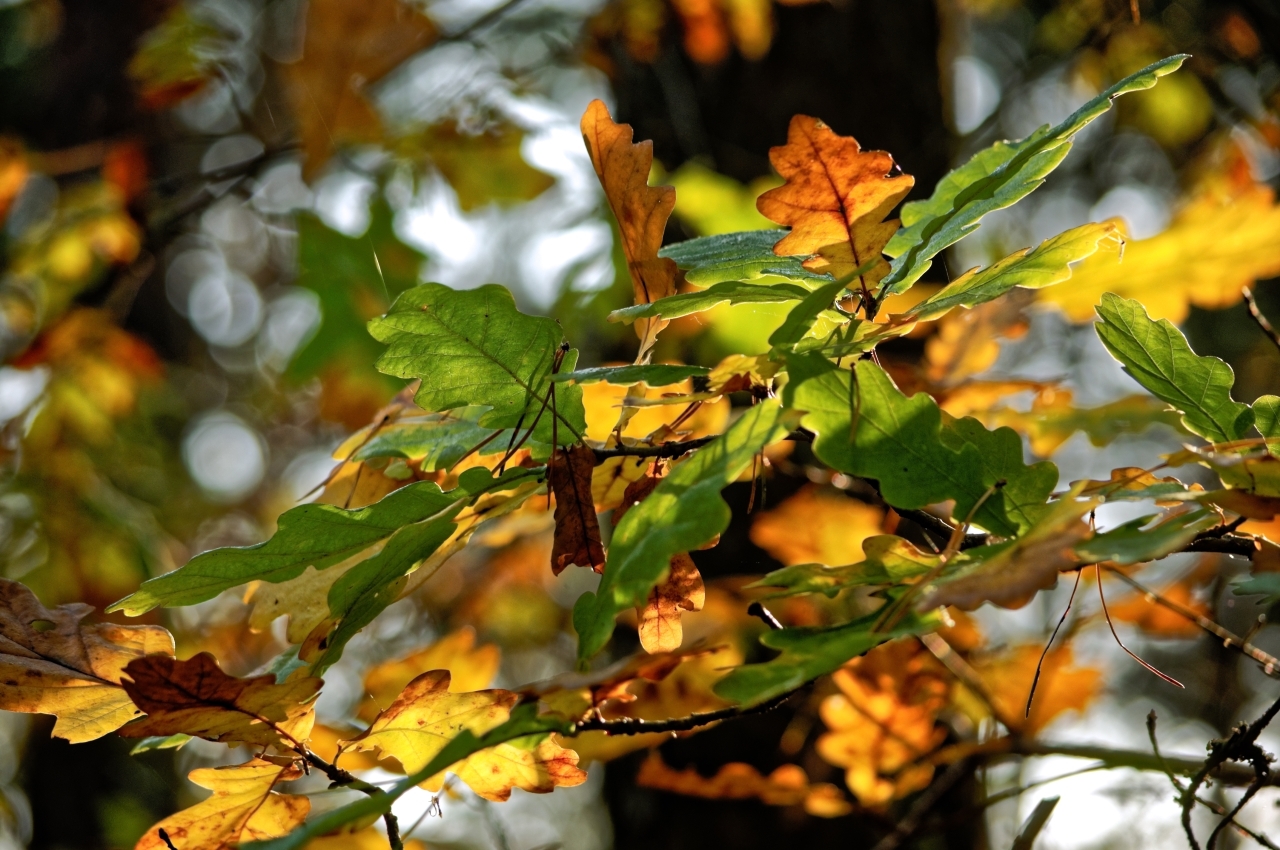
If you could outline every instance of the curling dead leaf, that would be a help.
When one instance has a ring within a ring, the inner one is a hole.
[[[1193,638],[1203,634],[1202,629],[1193,622],[1139,593],[1131,598],[1107,605],[1112,620],[1133,623],[1149,635],[1166,638]],[[1193,589],[1190,582],[1184,579],[1158,591],[1159,595],[1199,614],[1208,617],[1208,607],[1193,595]]]
[[[974,665],[978,671],[992,701],[1004,720],[1016,727],[1014,731],[1031,737],[1043,729],[1058,715],[1072,709],[1083,711],[1101,689],[1102,679],[1101,672],[1093,668],[1073,666],[1073,654],[1069,644],[1054,648],[1045,656],[1029,717],[1024,718],[1027,699],[1043,648],[1041,643],[1018,646],[993,657],[975,660]]]
[[[315,719],[313,701],[323,682],[319,678],[308,677],[278,685],[272,675],[238,679],[223,672],[211,654],[202,652],[186,661],[156,655],[128,663],[124,687],[136,705],[149,715],[120,730],[122,737],[135,738],[171,735],[181,733],[221,742],[235,742],[291,748],[307,740]]]
[[[243,842],[267,840],[285,835],[301,824],[310,810],[310,801],[308,797],[276,793],[273,789],[278,783],[299,778],[302,772],[289,764],[257,758],[244,764],[230,767],[196,769],[188,775],[190,781],[213,792],[212,796],[159,822],[149,830],[136,845],[135,850],[167,850],[166,842],[158,834],[163,829],[176,850],[230,850]]]
[[[1059,572],[1079,565],[1073,546],[1090,536],[1090,527],[1083,520],[1100,502],[1061,499],[1023,536],[1008,542],[967,550],[962,555],[972,563],[962,564],[954,575],[936,583],[936,588],[922,601],[921,606],[954,605],[963,610],[973,610],[987,601],[1004,608],[1020,608],[1032,599],[1038,591],[1056,585]]]
[[[841,278],[866,263],[877,259],[875,267],[860,277],[861,288],[873,293],[880,280],[888,273],[889,263],[881,257],[884,246],[898,229],[898,220],[883,220],[911,189],[915,180],[907,175],[891,176],[896,167],[890,154],[880,151],[862,151],[855,138],[839,136],[821,120],[797,114],[790,123],[787,144],[770,149],[770,162],[787,183],[762,194],[756,204],[761,213],[775,222],[793,228],[773,249],[778,256],[819,255],[805,262],[804,267]]]
[[[633,144],[633,132],[631,126],[615,124],[603,102],[594,99],[583,115],[581,129],[586,146],[610,207],[618,223],[622,245],[633,285],[635,304],[648,303],[676,294],[677,266],[673,260],[658,257],[667,221],[675,205],[675,190],[670,187],[650,187],[647,183],[653,160],[651,140]],[[641,341],[637,362],[645,362],[657,335],[669,322],[654,318],[637,321],[635,327]]]
[[[862,561],[864,557],[862,544],[865,539],[880,532],[884,517],[883,510],[844,495],[832,489],[808,485],[776,507],[757,516],[751,527],[750,536],[752,542],[786,565],[807,563],[848,564]]]
[[[1126,246],[1122,263],[1117,264],[1112,258],[1097,256],[1083,262],[1075,271],[1069,286],[1051,288],[1038,293],[1041,301],[1059,306],[1073,321],[1086,321],[1094,317],[1094,307],[1106,291],[1141,301],[1153,319],[1165,318],[1177,324],[1185,320],[1191,305],[1207,308],[1222,308],[1239,302],[1242,288],[1280,273],[1280,207],[1275,202],[1273,190],[1264,184],[1250,184],[1231,191],[1215,184],[1190,200],[1165,231],[1149,239],[1132,241]]]
[[[444,670],[428,672],[414,679],[388,708],[381,713],[368,730],[344,746],[356,750],[379,749],[384,756],[394,756],[410,773],[422,769],[458,734],[465,729],[479,735],[505,722],[520,696],[505,690],[489,690],[460,694],[449,692],[450,674]],[[552,737],[514,740],[479,752],[448,768],[480,796],[491,801],[506,801],[514,787],[533,793],[547,793],[561,786],[575,786],[585,781],[586,773],[577,767],[578,757],[573,751],[560,747]],[[441,773],[422,783],[429,791],[439,790],[444,780]]]
[[[393,0],[375,0],[354,4],[338,0],[311,0],[308,7],[302,59],[283,67],[297,118],[304,157],[304,175],[309,178],[327,161],[335,146],[379,141],[381,121],[365,94],[368,88],[409,57],[434,41],[438,32],[432,21],[408,4]]]
[[[361,719],[372,720],[382,707],[390,705],[397,695],[417,676],[433,670],[447,670],[451,674],[450,691],[457,693],[476,691],[488,687],[497,673],[501,654],[497,646],[490,644],[475,647],[476,634],[473,628],[465,627],[445,636],[435,643],[404,658],[379,664],[366,673],[364,683],[366,698],[359,711]]]
[[[837,787],[825,783],[811,784],[805,771],[797,765],[790,764],[782,765],[766,776],[748,764],[736,762],[723,765],[713,777],[704,777],[693,767],[677,771],[666,764],[655,750],[642,764],[636,778],[636,784],[642,787],[706,799],[736,800],[757,799],[768,805],[783,806],[802,805],[807,813],[821,817],[838,817],[851,813],[852,806]]]
[[[120,683],[127,664],[146,655],[172,655],[174,639],[159,626],[123,626],[109,623],[91,624],[81,622],[94,609],[82,603],[63,605],[51,610],[44,607],[29,589],[17,582],[0,578],[0,710],[56,715],[57,719],[52,734],[78,744],[110,733],[140,714]]]
[[[682,611],[700,611],[705,601],[705,588],[699,571],[688,554],[682,553],[672,557],[668,578],[652,589],[645,607],[637,609],[638,619],[638,632],[642,647],[650,653],[675,651],[684,640],[681,622]]]
[[[825,762],[846,769],[846,784],[864,806],[878,808],[927,786],[933,775],[933,766],[919,761],[943,743],[947,731],[938,721],[938,713],[946,706],[951,690],[950,681],[941,666],[916,640],[908,639],[884,644],[838,670],[832,677],[840,692],[823,700],[819,712],[829,731],[817,741],[817,752]]]
[[[575,445],[565,449],[556,449],[548,466],[548,483],[555,496],[555,533],[551,559],[553,573],[558,575],[567,567],[573,565],[590,568],[599,573],[604,571],[605,558],[599,525],[592,496],[592,477],[596,458],[592,449],[585,445]]]

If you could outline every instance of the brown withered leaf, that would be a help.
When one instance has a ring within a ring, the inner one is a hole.
[[[230,850],[243,842],[267,840],[285,835],[301,824],[310,810],[310,799],[304,796],[281,794],[272,790],[278,783],[299,778],[302,772],[287,762],[257,758],[237,766],[198,769],[190,772],[188,779],[195,784],[213,791],[212,796],[157,823],[137,843],[135,850],[167,850],[168,845],[158,832],[163,828],[173,848],[180,850]]]
[[[415,678],[386,710],[381,712],[370,728],[345,746],[358,751],[377,748],[386,756],[395,757],[410,773],[422,769],[458,734],[465,729],[479,735],[505,722],[519,697],[516,693],[498,689],[452,694],[449,671],[432,671]],[[490,801],[505,801],[516,787],[534,793],[548,793],[557,787],[578,785],[585,781],[586,773],[577,767],[578,757],[572,750],[561,748],[551,736],[531,745],[524,742],[502,744],[480,751],[449,768],[478,795]],[[422,785],[433,792],[441,787],[444,777],[441,773],[425,781]]]
[[[629,703],[638,699],[630,687],[636,682],[656,683],[665,679],[686,661],[707,656],[711,651],[703,649],[684,652],[663,652],[630,656],[600,670],[589,673],[569,673],[523,687],[518,692],[525,696],[537,697],[547,708],[573,720],[581,719],[594,710],[603,708],[607,703]]]
[[[307,740],[315,719],[313,701],[323,682],[313,676],[277,685],[272,675],[238,679],[223,672],[211,654],[201,653],[185,661],[157,655],[129,662],[123,686],[134,703],[148,715],[120,730],[121,736],[135,738],[186,734],[211,740],[291,748]]]
[[[909,175],[892,176],[895,166],[890,154],[880,151],[863,151],[855,139],[838,135],[821,120],[798,114],[790,122],[787,144],[770,149],[770,162],[787,183],[762,194],[756,204],[761,213],[775,222],[793,228],[773,249],[780,256],[819,255],[805,262],[805,267],[841,278],[870,261],[877,261],[872,270],[860,276],[861,286],[872,293],[890,268],[881,252],[898,227],[898,220],[883,220],[911,189],[915,180]]]
[[[364,684],[366,697],[358,712],[361,719],[372,720],[381,708],[390,704],[409,682],[423,673],[434,670],[448,670],[451,675],[450,691],[461,692],[480,690],[490,685],[498,670],[501,652],[497,645],[489,644],[475,647],[476,634],[474,629],[468,626],[448,634],[435,643],[404,658],[376,665],[365,674]]]
[[[614,527],[618,525],[629,510],[637,505],[653,492],[661,481],[665,474],[665,465],[658,462],[652,463],[642,476],[633,481],[625,488],[619,504],[615,510],[612,519]]]
[[[697,567],[686,552],[672,556],[668,577],[651,590],[645,606],[637,608],[639,637],[642,647],[649,653],[670,652],[678,649],[683,641],[682,612],[701,610],[705,601],[705,587]]]
[[[610,207],[618,223],[621,241],[633,285],[635,304],[647,303],[676,294],[678,270],[674,261],[658,256],[668,219],[675,205],[675,190],[671,187],[649,187],[648,182],[653,160],[652,141],[633,143],[633,129],[628,125],[615,123],[603,101],[593,100],[581,119],[581,129],[586,146]],[[645,362],[657,335],[669,322],[655,318],[636,321],[635,327],[641,341],[637,362]]]
[[[594,452],[588,445],[574,445],[567,449],[557,448],[548,465],[548,483],[555,495],[555,534],[551,560],[553,573],[558,575],[570,565],[589,567],[600,573],[604,570],[605,557],[601,534],[592,496],[592,478],[595,462]]]
[[[1100,502],[1062,499],[1024,535],[970,566],[963,566],[952,577],[940,581],[921,603],[922,607],[953,605],[964,610],[973,610],[987,601],[1005,608],[1020,608],[1032,599],[1038,591],[1055,586],[1059,572],[1079,566],[1073,547],[1092,533],[1084,519]]]
[[[304,176],[309,178],[326,162],[336,145],[379,141],[381,122],[364,92],[371,85],[438,37],[434,23],[410,5],[396,0],[367,0],[358,4],[338,0],[311,0],[308,7],[302,59],[283,67],[298,123],[304,158]]]
[[[803,768],[793,764],[782,765],[766,776],[748,764],[736,762],[723,765],[713,777],[704,777],[693,767],[676,770],[667,765],[655,750],[642,764],[635,780],[638,786],[707,799],[737,800],[757,799],[768,805],[783,806],[802,805],[809,814],[824,817],[838,817],[852,812],[852,806],[837,787],[824,783],[811,783]]]
[[[96,739],[122,726],[140,713],[121,686],[122,673],[130,662],[149,655],[171,655],[174,650],[173,638],[160,626],[125,626],[108,623],[90,624],[81,622],[94,608],[82,603],[63,605],[51,610],[45,607],[28,588],[17,582],[0,578],[0,710],[56,715],[53,734],[74,743]]]

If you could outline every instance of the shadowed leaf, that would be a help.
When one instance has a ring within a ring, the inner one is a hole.
[[[592,479],[595,463],[594,451],[586,445],[576,445],[566,449],[556,449],[548,468],[548,482],[556,497],[555,532],[551,561],[553,573],[558,576],[565,568],[574,565],[590,568],[600,573],[604,570],[605,557],[598,520],[592,496]]]

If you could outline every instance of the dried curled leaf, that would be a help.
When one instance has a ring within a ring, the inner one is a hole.
[[[450,674],[445,670],[428,672],[414,679],[388,708],[382,712],[367,731],[343,745],[357,751],[377,748],[385,756],[393,756],[410,772],[417,772],[426,766],[464,729],[478,736],[505,723],[520,696],[512,692],[497,689],[458,694],[449,692]],[[490,801],[506,801],[514,787],[535,793],[548,793],[557,787],[578,785],[585,781],[586,773],[577,767],[578,757],[573,751],[560,747],[552,738],[535,736],[505,743],[477,752],[449,768],[478,795]],[[422,783],[429,790],[439,790],[445,778],[441,772]]]
[[[0,710],[56,715],[57,719],[52,733],[75,744],[96,739],[122,726],[140,713],[121,686],[122,676],[129,662],[151,655],[172,655],[173,639],[162,627],[82,623],[93,607],[80,603],[63,605],[51,610],[43,606],[29,589],[17,582],[0,578]]]
[[[573,565],[591,568],[598,573],[603,572],[605,561],[604,549],[592,494],[592,479],[595,463],[594,452],[589,446],[578,444],[565,449],[556,449],[548,466],[548,483],[556,497],[555,520],[555,534],[551,560],[553,573],[558,575],[567,567]]]
[[[637,609],[638,619],[638,633],[642,647],[649,653],[670,652],[679,648],[683,640],[681,620],[682,611],[700,611],[705,601],[705,586],[696,565],[687,553],[679,553],[672,557],[669,576],[653,588],[645,605]]]
[[[762,215],[793,229],[773,249],[778,256],[818,255],[804,264],[808,269],[843,277],[866,263],[876,261],[874,268],[860,276],[861,287],[872,293],[889,270],[889,263],[881,258],[884,246],[898,229],[898,220],[883,221],[912,188],[915,180],[909,175],[892,176],[895,166],[890,154],[880,151],[863,151],[855,139],[838,135],[821,120],[797,114],[790,123],[787,144],[770,149],[770,162],[787,183],[762,194],[756,204]]]
[[[263,841],[285,835],[301,824],[310,810],[310,799],[304,796],[281,794],[272,790],[278,783],[299,778],[302,772],[287,762],[282,764],[271,760],[257,758],[238,766],[196,769],[187,776],[194,784],[213,791],[212,796],[159,822],[140,839],[134,850],[168,850],[169,846],[158,832],[164,830],[172,847],[178,850],[229,850],[247,841]]]
[[[802,805],[807,813],[821,817],[839,817],[851,812],[853,808],[838,788],[826,783],[811,783],[804,769],[794,764],[784,764],[766,776],[750,765],[738,762],[723,765],[712,778],[704,777],[693,767],[676,770],[667,765],[655,750],[642,764],[636,778],[637,785],[663,791],[707,799],[736,800],[757,799],[768,805],[785,806]]]
[[[603,102],[594,99],[583,115],[581,129],[586,146],[610,207],[617,221],[623,249],[632,281],[636,304],[646,304],[675,294],[678,270],[673,260],[657,256],[668,219],[675,205],[675,190],[671,187],[649,187],[648,180],[653,160],[651,140],[633,144],[633,132],[631,126],[615,124]],[[638,362],[644,362],[658,334],[669,322],[654,318],[636,322],[636,331],[641,340]]]
[[[122,737],[138,738],[182,733],[210,740],[292,748],[307,739],[315,719],[313,701],[323,682],[311,676],[278,685],[272,675],[244,679],[224,673],[211,654],[203,652],[186,661],[155,655],[129,663],[123,685],[133,702],[149,715],[120,730]]]

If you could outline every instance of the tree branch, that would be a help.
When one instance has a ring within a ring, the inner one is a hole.
[[[329,778],[334,786],[350,788],[371,796],[385,794],[384,790],[360,779],[341,767],[327,761],[308,749],[303,748],[298,750],[309,764],[317,768]],[[403,843],[400,835],[397,817],[389,809],[383,816],[390,850],[403,850]]]
[[[1250,287],[1246,287],[1241,291],[1247,304],[1250,315],[1259,327],[1276,347],[1280,350],[1280,335],[1262,313],[1259,308],[1254,295]]]
[[[601,731],[611,735],[626,735],[688,731],[719,721],[768,712],[778,707],[809,684],[769,700],[750,707],[733,706],[706,712],[695,713],[682,717],[659,720],[649,720],[631,717],[611,719],[596,717],[576,723],[570,737],[586,732]]]

